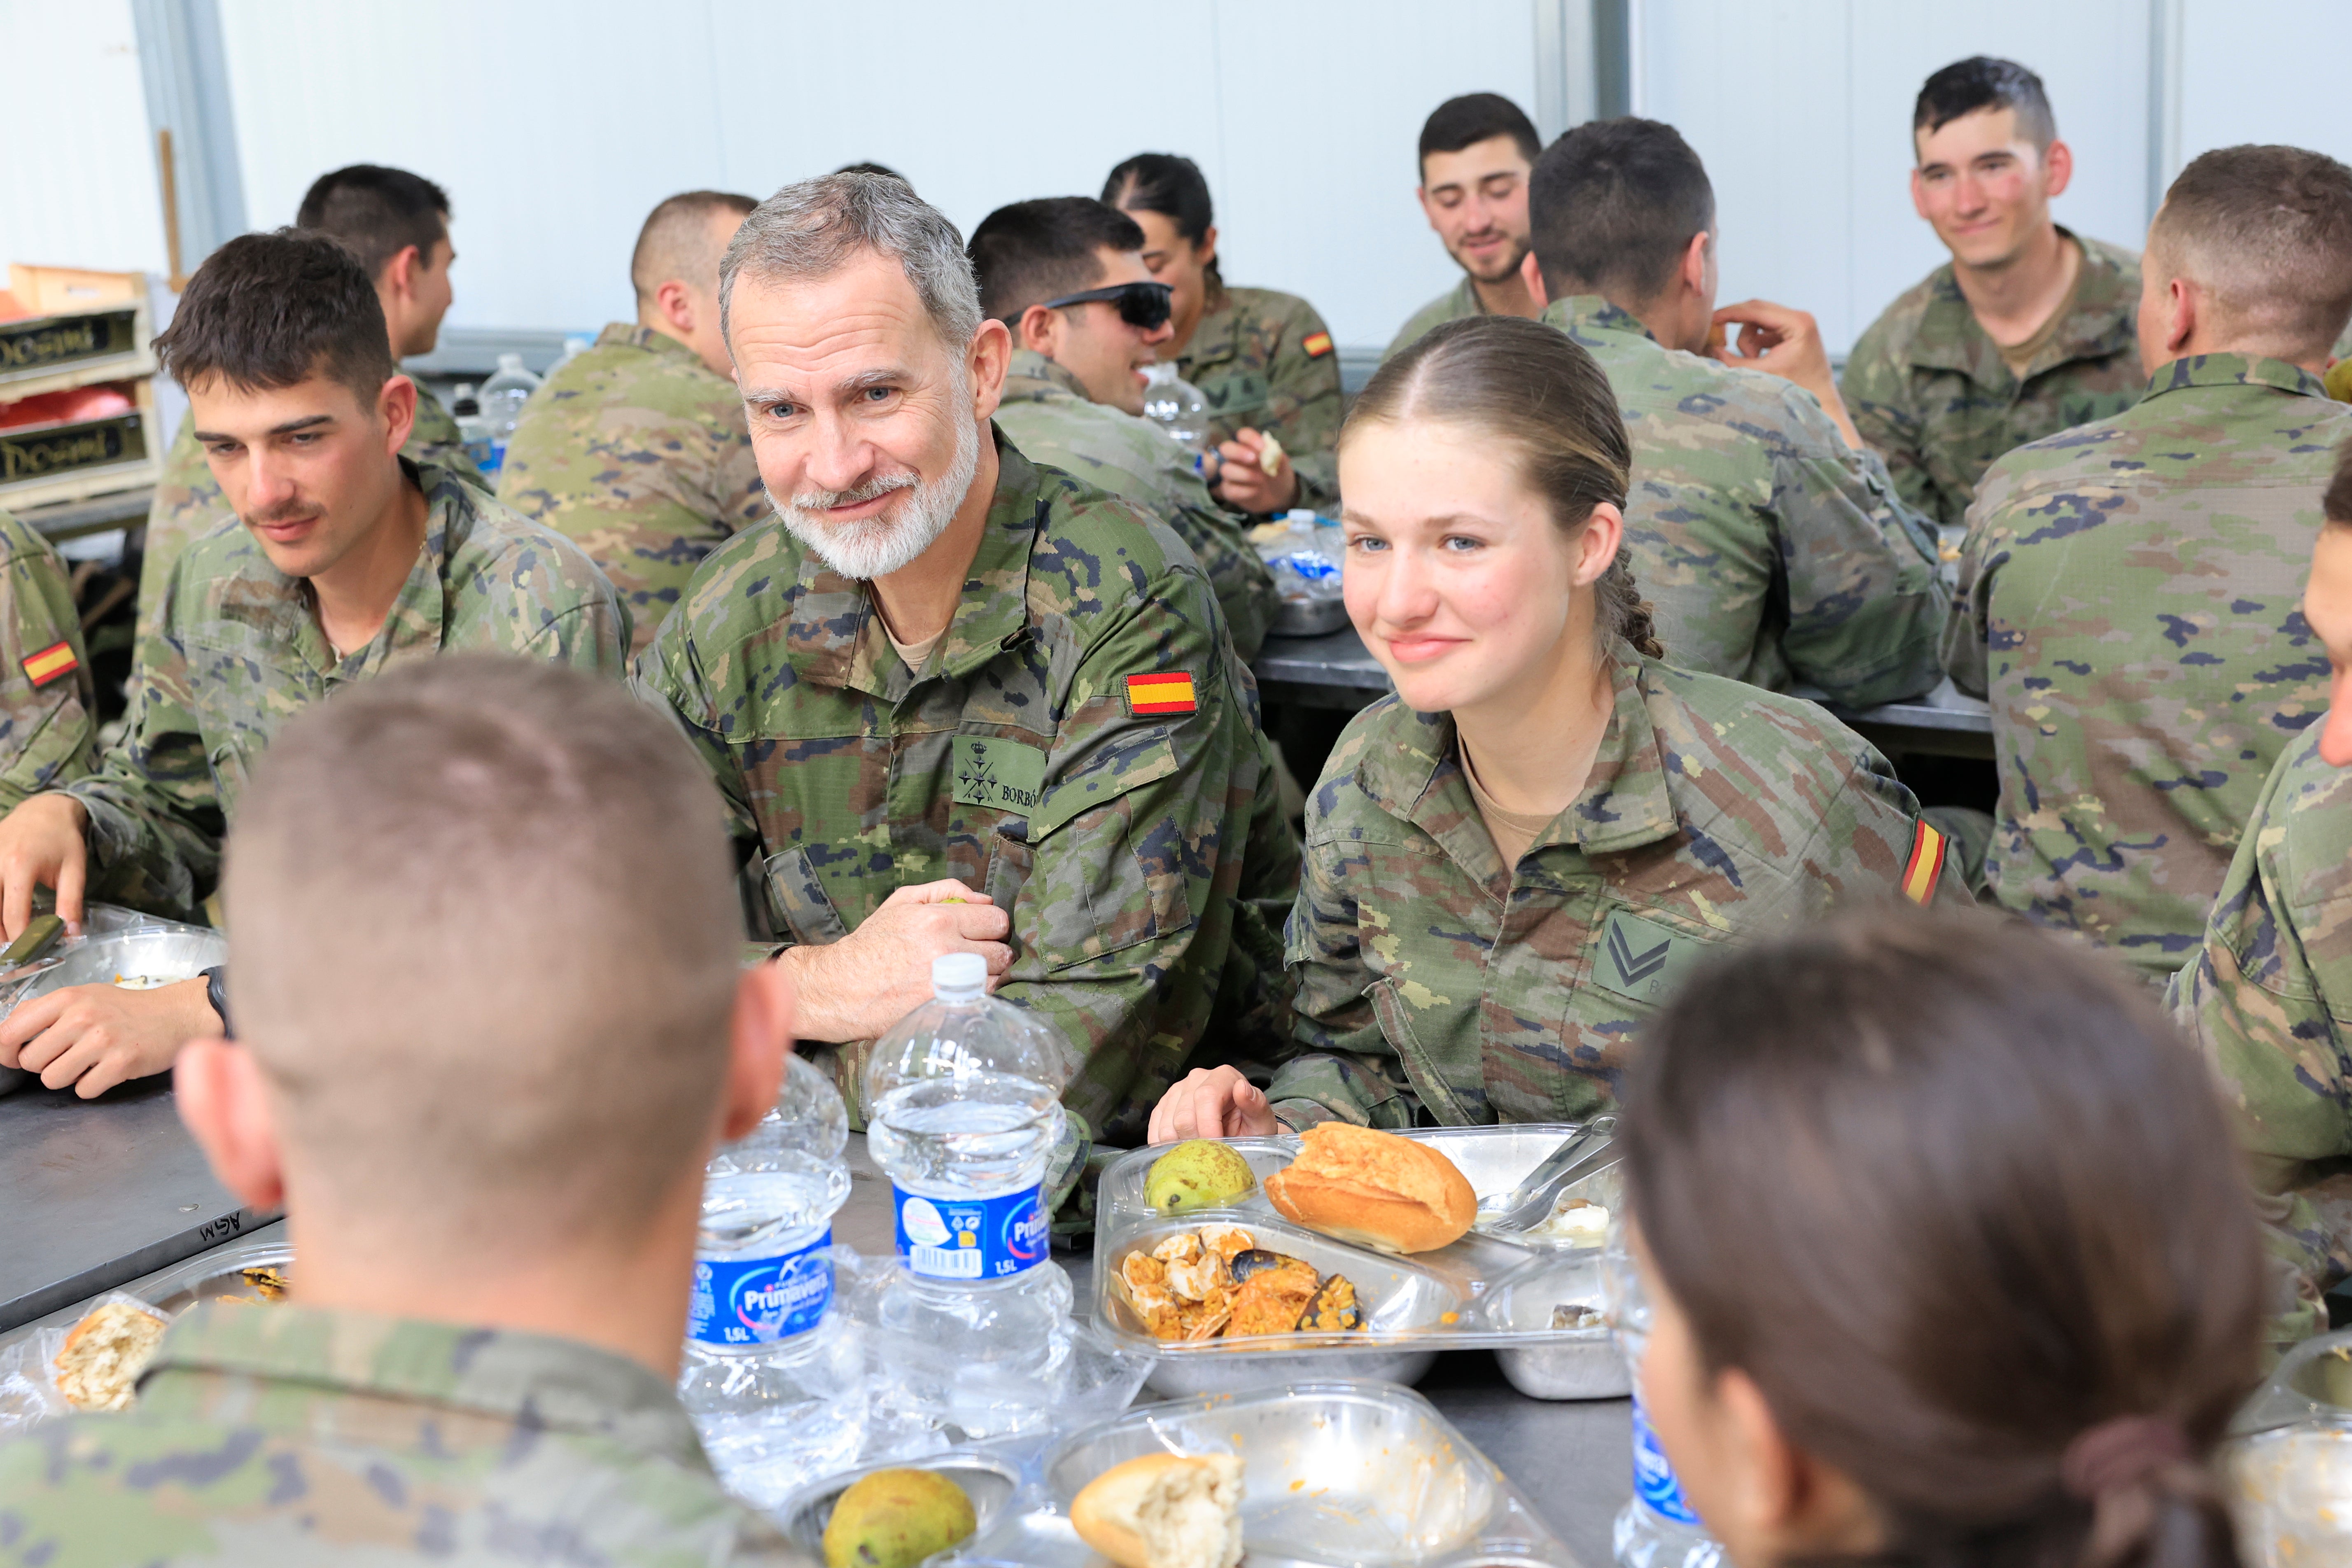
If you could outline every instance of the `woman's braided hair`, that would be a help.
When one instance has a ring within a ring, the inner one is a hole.
[[[1341,433],[1342,443],[1361,425],[1423,419],[1471,426],[1520,457],[1527,483],[1549,502],[1557,524],[1569,535],[1580,531],[1599,503],[1623,508],[1630,482],[1631,445],[1607,378],[1586,351],[1556,329],[1517,317],[1474,317],[1443,324],[1384,363],[1356,399]],[[1644,657],[1664,658],[1650,604],[1643,598],[1631,570],[1629,552],[1622,547],[1595,586],[1595,625],[1603,637],[1621,637]]]

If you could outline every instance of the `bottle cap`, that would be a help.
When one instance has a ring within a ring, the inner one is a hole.
[[[980,953],[954,952],[938,956],[932,961],[931,976],[935,992],[950,990],[977,990],[985,987],[987,976],[986,962]]]
[[[1305,509],[1291,509],[1285,513],[1285,521],[1292,526],[1311,528],[1316,525],[1318,519],[1317,515],[1313,510]]]

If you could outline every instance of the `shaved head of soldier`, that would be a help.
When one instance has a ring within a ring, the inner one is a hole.
[[[656,205],[645,222],[632,256],[631,278],[639,323],[684,342],[715,373],[731,377],[732,370],[721,325],[719,298],[720,264],[728,247],[744,219],[758,205],[751,196],[703,189],[673,195]]]
[[[2180,171],[2151,226],[2143,262],[2138,328],[2144,368],[2151,374],[2176,359],[2197,353],[2230,353],[2284,360],[2317,372],[2325,369],[2333,344],[2352,315],[2352,169],[2320,153],[2284,145],[2242,145],[2204,153]]]
[[[299,1231],[331,1223],[339,1237],[409,1258],[474,1251],[502,1259],[550,1247],[627,1247],[659,1217],[684,1218],[687,1264],[701,1167],[715,1135],[741,1132],[738,956],[742,928],[720,798],[677,732],[620,687],[556,665],[464,654],[396,668],[290,721],[259,763],[228,847],[225,892],[235,935],[234,1028],[266,1087],[289,1205]]]

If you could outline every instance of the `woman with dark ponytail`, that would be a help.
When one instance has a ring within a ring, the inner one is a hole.
[[[1334,446],[1344,409],[1338,354],[1323,319],[1307,300],[1271,289],[1228,286],[1222,277],[1213,205],[1205,178],[1191,159],[1171,153],[1147,152],[1118,163],[1106,182],[1100,199],[1128,214],[1145,230],[1144,261],[1157,280],[1171,284],[1172,336],[1159,353],[1202,393],[1211,415],[1210,437],[1219,454],[1213,487],[1223,502],[1243,512],[1264,515],[1297,506],[1329,513],[1337,504]],[[1283,454],[1268,468],[1262,438],[1273,436]]]
[[[1286,942],[1297,1050],[1262,1088],[1231,1066],[1195,1071],[1166,1094],[1151,1118],[1151,1139],[1265,1132],[1334,1117],[1375,1126],[1579,1120],[1612,1105],[1641,1027],[1693,968],[1718,947],[1783,934],[1845,903],[1969,897],[1937,836],[1878,752],[1813,704],[1668,666],[1622,547],[1631,451],[1613,392],[1589,353],[1556,329],[1516,318],[1485,316],[1443,325],[1387,362],[1358,398],[1339,438],[1347,610],[1396,689],[1349,722],[1308,802],[1304,869]]]
[[[2238,1560],[2210,1461],[2229,1419],[2255,1380],[2265,1284],[2257,1222],[2205,1067],[2117,967],[2019,924],[1878,912],[1741,952],[1703,971],[1649,1027],[1619,1128],[1636,1258],[1653,1321],[1640,1374],[1645,1411],[1689,1500],[1738,1568],[1844,1563],[1942,1568],[2233,1568]]]

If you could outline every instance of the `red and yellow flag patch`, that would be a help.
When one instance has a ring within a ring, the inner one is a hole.
[[[1317,331],[1307,336],[1301,342],[1301,347],[1309,358],[1318,358],[1331,353],[1333,349],[1332,339],[1328,331]]]
[[[68,640],[62,640],[21,660],[21,667],[34,687],[39,688],[79,668],[79,659]]]
[[[1127,676],[1124,680],[1129,714],[1134,717],[1189,714],[1198,710],[1193,679],[1188,672],[1177,671]]]
[[[1948,850],[1948,838],[1923,818],[1916,825],[1914,844],[1902,878],[1901,885],[1904,895],[1923,907],[1932,901]]]

